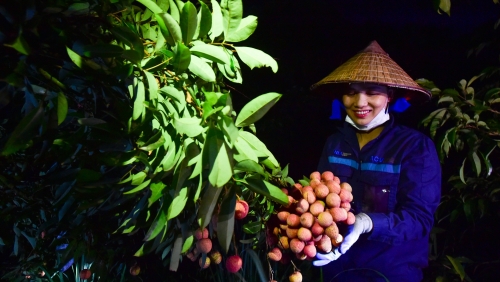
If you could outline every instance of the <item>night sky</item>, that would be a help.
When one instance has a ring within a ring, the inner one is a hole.
[[[498,53],[487,49],[476,56],[468,57],[467,52],[481,42],[492,38],[494,34],[493,26],[500,17],[500,5],[495,5],[492,0],[480,0],[472,1],[452,0],[451,16],[436,13],[431,0],[382,1],[364,0],[287,0],[243,0],[244,15],[256,15],[259,19],[259,25],[255,33],[248,39],[235,45],[253,47],[262,50],[278,60],[279,70],[275,75],[269,68],[251,70],[245,66],[243,70],[243,85],[232,85],[237,108],[258,95],[269,92],[283,93],[283,97],[260,122],[256,122],[257,134],[268,146],[283,166],[290,164],[290,174],[295,180],[314,171],[324,142],[335,124],[328,119],[330,112],[330,102],[309,93],[309,87],[327,75],[341,64],[366,47],[372,40],[376,40],[395,62],[399,64],[413,79],[426,78],[435,82],[441,89],[453,87],[463,78],[468,80],[486,67],[498,63]],[[432,103],[419,107],[413,107],[397,117],[400,123],[416,128],[419,122],[432,108]]]

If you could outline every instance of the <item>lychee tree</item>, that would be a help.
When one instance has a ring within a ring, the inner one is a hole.
[[[13,32],[2,38],[4,45],[3,60],[12,69],[4,76],[2,93],[12,114],[4,117],[0,145],[0,165],[5,172],[0,178],[3,189],[0,206],[3,211],[0,243],[20,261],[2,265],[11,270],[7,277],[15,277],[24,271],[62,272],[83,256],[93,261],[92,272],[111,279],[112,273],[122,273],[148,254],[157,254],[173,272],[178,268],[181,257],[195,248],[194,230],[208,227],[224,255],[235,255],[235,209],[237,200],[247,200],[252,217],[242,225],[246,240],[254,244],[262,241],[257,238],[273,208],[271,201],[284,205],[289,199],[278,187],[293,182],[263,142],[257,137],[255,124],[282,96],[276,92],[256,96],[238,111],[233,106],[233,95],[228,84],[242,84],[243,65],[253,68],[268,67],[275,73],[278,69],[277,61],[262,51],[242,44],[257,28],[257,17],[250,15],[243,18],[242,0],[203,1],[143,0],[97,0],[86,2],[49,0],[38,4],[28,1],[22,5],[24,16],[10,21]],[[4,7],[5,14],[17,12]],[[122,259],[133,254],[137,259]]]

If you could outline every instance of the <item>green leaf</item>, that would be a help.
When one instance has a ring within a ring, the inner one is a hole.
[[[131,90],[130,94],[133,94],[133,101],[134,99],[133,108],[133,112],[132,116],[133,120],[136,120],[140,118],[143,113],[145,113],[145,107],[144,103],[145,99],[145,89],[144,84],[141,80],[136,77],[134,77],[132,90],[130,85],[129,87],[129,91]]]
[[[214,209],[217,204],[220,193],[224,189],[212,186],[208,183],[204,193],[201,200],[200,206],[197,217],[198,218],[198,222],[201,228],[205,228],[210,223]]]
[[[179,9],[175,2],[173,0],[169,0],[170,15],[171,15],[174,20],[178,23],[180,22],[180,14]]]
[[[191,235],[189,236],[188,236],[184,242],[181,253],[186,253],[192,245],[194,241],[194,237],[195,236]]]
[[[240,162],[244,160],[250,160],[256,163],[258,163],[258,157],[256,153],[254,148],[250,146],[250,145],[245,139],[241,138],[237,138],[235,142],[233,144],[238,152],[239,153],[239,157],[237,158]]]
[[[210,32],[212,25],[212,14],[209,8],[203,1],[199,1],[200,5],[199,19],[198,26],[198,36],[195,37],[197,38],[203,38]]]
[[[66,118],[68,111],[68,103],[66,97],[63,93],[59,92],[57,98],[57,109],[58,125],[60,125]]]
[[[151,225],[148,231],[145,236],[144,241],[149,241],[153,239],[165,228],[166,228],[167,224],[167,218],[166,214],[165,207],[163,204],[162,206],[154,221]]]
[[[240,42],[247,39],[249,36],[253,34],[256,28],[258,23],[257,18],[256,16],[251,15],[242,19],[239,26],[237,30],[232,33],[229,34],[225,39],[226,41],[231,42]]]
[[[261,165],[260,165],[255,161],[248,159],[244,160],[237,163],[234,168],[235,172],[240,171],[252,173],[256,172],[257,173],[263,176],[267,175],[266,174],[264,170]]]
[[[222,248],[227,255],[234,231],[236,196],[234,189],[229,189],[229,190],[222,202],[219,213],[218,217],[217,228],[217,234],[218,240]]]
[[[168,96],[172,98],[176,101],[180,103],[184,103],[185,105],[185,97],[184,93],[180,90],[172,86],[171,86],[168,85],[164,87],[160,89],[160,93]],[[184,105],[181,107],[184,108]]]
[[[237,117],[235,124],[238,127],[242,127],[247,126],[254,123],[263,117],[274,104],[280,99],[282,95],[278,93],[270,92],[272,93],[263,94],[255,98],[245,105],[240,112]]]
[[[249,132],[245,131],[239,131],[239,136],[244,139],[249,145],[257,151],[262,153],[263,154],[268,157],[268,158],[275,167],[279,167],[279,163],[278,162],[273,155],[267,148],[265,144],[256,137],[256,136]]]
[[[71,60],[77,67],[82,68],[83,68],[83,61],[84,61],[82,57],[70,49],[71,48],[66,47],[67,52]]]
[[[229,157],[224,140],[222,132],[218,129],[214,127],[210,127],[208,131],[206,136],[206,140],[203,149],[203,162],[209,165],[209,180],[211,184],[216,187],[221,187],[229,181],[232,175],[232,166],[231,162],[232,158]]]
[[[272,200],[280,204],[284,205],[288,204],[288,196],[279,188],[268,182],[258,178],[246,178],[242,183],[249,189],[259,194],[263,195]]]
[[[220,5],[223,18],[224,37],[227,38],[237,31],[241,21],[243,12],[242,5],[242,0],[222,0]]]
[[[158,96],[158,84],[155,78],[152,73],[148,72],[149,71],[144,71],[148,84],[148,89],[149,99],[152,100],[157,100]]]
[[[262,223],[259,221],[255,221],[257,222],[249,222],[243,225],[243,230],[245,233],[252,234],[256,234],[261,231],[262,227]]]
[[[175,47],[174,46],[174,51],[173,66],[174,64],[176,74],[180,75],[182,73],[187,70],[190,64],[191,60],[191,56],[190,49],[180,42],[179,41]]]
[[[149,179],[144,182],[140,184],[132,189],[123,193],[124,195],[131,194],[135,193],[142,190],[148,186],[151,181],[151,179]]]
[[[451,4],[451,0],[439,0],[439,9],[444,12],[450,16]]]
[[[150,0],[136,0],[142,4],[152,12],[156,14],[156,13],[160,13],[165,11],[159,7],[161,6],[165,8],[165,4],[161,4],[160,6],[154,1]],[[158,1],[159,3],[158,4],[165,1]],[[166,4],[166,9],[167,7],[168,9],[168,4]]]
[[[464,170],[466,159],[464,159],[460,168],[459,173],[460,179],[465,185],[466,183],[464,175]]]
[[[177,270],[179,265],[179,261],[181,257],[183,242],[182,236],[179,235],[174,242],[172,252],[169,269],[171,271],[175,271]]]
[[[195,117],[191,117],[193,118],[181,118],[177,119],[174,121],[174,125],[177,130],[179,134],[184,134],[189,137],[195,137],[202,133],[204,131],[204,127],[200,126],[201,120]]]
[[[23,38],[22,33],[14,40],[15,41],[11,44],[4,44],[5,46],[10,47],[14,49],[20,53],[24,55],[29,55],[31,52],[31,50],[25,39]]]
[[[447,255],[446,256],[453,266],[453,267],[456,272],[460,277],[462,281],[464,280],[465,276],[465,271],[463,267],[459,261],[455,258]]]
[[[230,117],[225,115],[220,115],[220,119],[218,121],[219,128],[221,128],[224,134],[227,138],[229,141],[230,147],[233,147],[235,142],[238,138],[239,134],[238,128],[236,127],[234,123],[233,118]]]
[[[189,1],[184,4],[180,20],[180,25],[182,33],[182,40],[187,47],[193,38],[196,31],[198,22],[197,17],[197,11],[195,6]]]
[[[112,44],[98,43],[100,44],[88,45],[83,47],[83,55],[87,56],[88,57],[99,57],[106,58],[117,57],[121,56],[124,51],[124,49],[120,46]]]
[[[209,44],[204,43],[200,43],[193,46],[190,50],[192,54],[208,59],[221,64],[225,64],[230,65],[230,60],[223,47],[221,46],[216,46]]]
[[[205,61],[194,55],[191,55],[191,59],[190,64],[188,68],[191,72],[203,80],[207,82],[215,82],[216,79],[215,74],[212,68]]]
[[[254,48],[248,47],[235,47],[233,47],[237,50],[238,55],[243,62],[252,69],[255,67],[271,67],[272,71],[276,73],[278,69],[278,65],[275,59],[267,54],[260,50]]]
[[[481,172],[481,162],[479,157],[476,152],[473,152],[472,155],[472,161],[474,165],[474,171],[476,172],[476,176],[480,177],[479,176]]]
[[[170,14],[166,13],[155,14],[161,32],[164,37],[167,41],[167,43],[173,46],[178,42],[182,42],[182,32],[180,27],[178,23]]]
[[[188,198],[188,191],[189,191],[188,187],[184,187],[179,190],[179,192],[174,198],[168,209],[167,218],[167,220],[174,218],[180,214],[184,208],[187,202]]]
[[[120,41],[127,45],[135,51],[139,57],[138,61],[142,60],[144,56],[144,47],[142,41],[137,34],[125,26],[116,26],[111,29],[111,31],[116,38]]]
[[[156,135],[153,137],[157,140],[150,140],[143,146],[138,149],[143,150],[148,152],[156,149],[163,145],[165,142],[166,141],[163,135],[162,136],[162,131],[158,131]]]
[[[222,33],[224,29],[224,22],[223,17],[219,3],[215,0],[211,0],[212,8],[212,23],[211,28],[209,34],[211,40],[215,40],[215,38],[222,34]]]
[[[27,147],[27,143],[34,138],[37,133],[37,130],[43,119],[44,111],[43,103],[39,103],[38,107],[33,109],[21,120],[12,133],[1,151],[1,155],[6,156],[16,152]]]
[[[163,182],[155,182],[157,183],[152,183],[150,186],[151,194],[148,200],[148,207],[149,207],[159,199],[161,198],[163,191],[166,186]]]

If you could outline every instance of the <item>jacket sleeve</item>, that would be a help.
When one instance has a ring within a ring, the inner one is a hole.
[[[434,222],[434,213],[440,201],[441,189],[441,168],[434,144],[428,137],[422,136],[408,152],[402,161],[400,175],[396,197],[396,205],[393,212],[385,213],[368,213],[373,222],[373,229],[368,239],[395,245],[403,242],[421,239],[429,235]]]

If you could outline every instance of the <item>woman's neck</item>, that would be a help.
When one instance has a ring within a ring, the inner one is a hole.
[[[360,149],[361,149],[369,142],[374,139],[378,137],[382,131],[384,127],[385,126],[381,125],[369,131],[359,131],[359,129],[356,133],[357,138]]]

